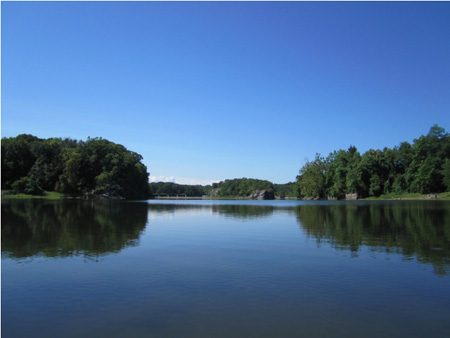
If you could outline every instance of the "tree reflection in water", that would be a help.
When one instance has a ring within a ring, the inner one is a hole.
[[[448,203],[425,201],[409,201],[394,203],[358,203],[346,204],[297,206],[295,210],[298,222],[307,235],[315,239],[319,243],[327,242],[337,249],[350,250],[354,253],[358,252],[364,244],[373,250],[400,253],[409,258],[415,256],[421,263],[433,264],[436,274],[443,275],[450,273],[450,209]]]
[[[139,203],[125,203],[117,201],[79,201],[63,200],[53,201],[31,200],[2,201],[2,253],[6,253],[10,258],[21,258],[39,255],[47,257],[82,255],[89,257],[97,257],[109,253],[119,252],[125,247],[137,245],[139,238],[147,223],[147,205]]]
[[[449,202],[433,201],[364,202],[344,203],[320,203],[281,207],[267,205],[225,204],[221,205],[193,204],[153,204],[116,201],[91,201],[69,200],[53,201],[31,200],[3,200],[2,205],[2,252],[12,258],[22,258],[40,255],[48,257],[80,255],[94,258],[105,254],[118,252],[129,246],[137,245],[140,237],[147,224],[149,214],[175,214],[179,212],[212,212],[233,220],[258,222],[261,218],[276,217],[276,213],[288,213],[295,217],[303,232],[321,244],[326,243],[339,250],[349,250],[356,256],[364,245],[375,251],[402,253],[407,260],[415,256],[419,262],[434,265],[436,275],[450,274],[450,206]]]

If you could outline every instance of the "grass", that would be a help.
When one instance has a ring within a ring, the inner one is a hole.
[[[74,197],[70,196],[60,193],[56,192],[45,191],[42,195],[34,195],[22,193],[16,193],[12,191],[2,191],[1,198],[4,199],[60,199],[72,198]]]
[[[366,200],[418,200],[422,200],[435,199],[433,194],[429,194],[407,193],[397,194],[393,193],[389,193],[389,194],[382,195],[378,197],[372,197],[363,199]],[[450,192],[446,192],[442,193],[438,193],[436,199],[439,200],[450,200]]]

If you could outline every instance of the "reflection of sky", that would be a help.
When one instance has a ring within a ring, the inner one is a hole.
[[[173,209],[161,210],[152,210],[150,206],[148,213],[148,219],[153,220],[157,219],[164,218],[172,219],[176,217],[184,217],[182,218],[190,217],[194,217],[200,214],[212,214],[212,208],[189,208],[188,210],[184,209],[178,209],[174,205]]]
[[[337,250],[327,241],[319,242],[306,234],[299,225],[296,214],[287,211],[293,209],[276,209],[265,217],[249,218],[247,222],[213,211],[212,207],[182,208],[159,212],[148,207],[149,219],[138,245],[91,260],[79,256],[51,258],[37,257],[29,262],[2,258],[2,325],[21,336],[32,336],[38,327],[43,336],[64,336],[67,331],[76,336],[130,336],[130,326],[142,336],[149,332],[157,336],[198,337],[199,327],[212,337],[241,337],[245,336],[278,337],[282,326],[287,337],[310,336],[347,337],[349,332],[359,337],[445,337],[448,330],[450,291],[449,276],[436,277],[431,264],[423,264],[401,254],[384,252],[362,245],[356,253],[349,250]],[[219,326],[226,334],[216,331]],[[242,333],[243,327],[248,335]]]
[[[186,247],[192,246],[192,249],[199,246],[216,247],[222,247],[248,250],[249,246],[258,246],[263,241],[270,240],[271,246],[278,242],[286,242],[286,248],[292,245],[298,246],[304,236],[298,229],[295,217],[291,217],[287,214],[278,214],[274,219],[273,214],[247,222],[241,222],[237,219],[218,212],[213,212],[213,208],[194,208],[190,209],[173,209],[177,211],[169,213],[162,213],[149,211],[149,222],[141,242],[143,245],[147,240],[150,247],[162,238],[171,243],[177,243]],[[288,245],[287,241],[292,243]]]
[[[173,211],[159,212],[154,211],[150,210],[148,212],[148,220],[152,220],[160,218],[164,218],[173,219],[175,215],[175,208]]]
[[[297,243],[311,242],[322,250],[338,251],[342,254],[357,257],[366,253],[373,257],[384,252],[402,254],[402,259],[406,259],[426,262],[436,260],[437,264],[443,264],[442,272],[446,265],[442,259],[432,253],[412,247],[408,244],[411,239],[404,234],[404,226],[398,218],[395,222],[400,222],[397,226],[389,227],[379,224],[373,224],[374,228],[379,228],[378,232],[358,223],[353,224],[344,223],[351,221],[344,216],[350,211],[353,216],[357,206],[361,212],[369,212],[362,218],[356,218],[357,223],[368,217],[387,217],[395,206],[411,215],[411,209],[427,207],[427,201],[307,201],[285,200],[265,201],[241,200],[152,200],[148,204],[150,212],[153,207],[164,206],[171,211],[166,212],[156,211],[149,217],[152,227],[156,218],[177,219],[172,222],[165,224],[165,230],[183,233],[184,239],[197,236],[202,237],[211,235],[210,240],[215,240],[215,236],[225,241],[230,230],[232,239],[237,243],[244,238],[250,241],[251,235],[258,236],[265,231],[264,224],[272,223],[266,230],[267,238],[277,239],[284,235],[290,238],[296,238]],[[320,206],[336,206],[340,216],[336,221],[344,224],[325,223],[325,219],[329,222],[333,222],[332,215],[325,215],[324,211],[329,209],[316,208]],[[282,221],[286,224],[293,224],[292,232],[286,233],[286,227],[281,227]],[[376,207],[390,206],[385,215],[382,208],[368,209],[367,206]],[[435,240],[435,246],[443,243]],[[395,244],[395,236],[400,236]],[[308,211],[316,212],[308,215]],[[239,238],[234,238],[237,232]],[[305,213],[299,214],[300,209]],[[439,203],[435,205],[446,206]],[[207,225],[203,225],[204,219]]]
[[[171,205],[192,205],[196,206],[221,205],[243,205],[266,206],[281,207],[279,208],[288,207],[292,207],[306,205],[362,205],[375,204],[379,205],[396,203],[397,201],[345,201],[344,200],[338,201],[314,201],[292,200],[206,200],[185,200],[181,199],[175,200],[165,200],[150,199],[152,200],[142,201],[142,203],[147,203],[150,205],[154,204]],[[404,201],[399,201],[397,203],[404,203]]]

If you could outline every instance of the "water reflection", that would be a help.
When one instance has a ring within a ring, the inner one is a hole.
[[[39,255],[50,257],[62,257],[82,254],[87,257],[97,257],[106,253],[117,252],[128,246],[138,245],[139,236],[147,224],[147,206],[143,204],[131,203],[122,203],[115,201],[75,201],[7,200],[2,202],[1,211],[2,226],[1,233],[2,252],[13,258],[21,258]]]
[[[319,246],[326,243],[339,250],[349,250],[355,258],[363,246],[367,246],[373,251],[402,254],[405,259],[417,259],[420,263],[433,264],[436,274],[445,275],[450,273],[450,203],[439,201],[390,201],[388,202],[320,203],[309,203],[296,206],[231,204],[204,205],[186,204],[153,204],[149,205],[150,210],[160,213],[166,212],[175,215],[177,211],[211,211],[227,218],[243,221],[256,221],[263,218],[274,217],[275,222],[277,213],[291,214],[295,217],[301,229],[307,236],[316,240]]]
[[[173,215],[177,212],[211,212],[225,217],[243,221],[269,217],[274,213],[275,208],[274,206],[260,205],[234,204],[225,204],[221,205],[217,204],[210,205],[200,204],[173,204],[166,203],[162,204],[149,204],[149,212],[155,215],[160,214]]]
[[[322,205],[301,206],[294,208],[298,222],[307,235],[315,239],[319,244],[325,242],[331,244],[335,249],[349,250],[356,255],[362,245],[369,246],[372,250],[401,253],[407,258],[416,256],[420,262],[433,264],[436,274],[442,275],[450,273],[450,209],[448,203],[421,202],[409,201],[410,202],[389,203]]]
[[[450,204],[445,202],[418,201],[379,203],[340,203],[306,204],[294,206],[269,205],[223,204],[210,205],[201,203],[195,204],[165,204],[129,203],[117,201],[53,201],[31,200],[3,200],[2,205],[2,253],[12,258],[22,258],[40,255],[48,257],[80,255],[95,257],[109,253],[118,252],[129,246],[137,245],[150,216],[167,215],[175,216],[184,212],[213,213],[232,220],[257,222],[261,219],[271,217],[276,225],[279,214],[289,214],[295,219],[304,233],[321,245],[325,243],[339,250],[348,250],[357,256],[362,247],[366,246],[375,251],[400,253],[407,259],[414,257],[420,262],[433,265],[438,275],[450,274]]]
[[[217,213],[226,217],[242,220],[251,220],[255,219],[268,217],[272,215],[274,211],[274,206],[241,205],[213,205],[212,208],[213,212]]]

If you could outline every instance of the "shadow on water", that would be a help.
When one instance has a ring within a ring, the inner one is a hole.
[[[9,201],[2,201],[1,212],[2,226],[1,233],[2,254],[6,254],[11,258],[22,258],[35,256],[56,257],[64,257],[76,255],[81,255],[94,258],[105,254],[118,252],[126,247],[138,245],[139,238],[147,223],[147,206],[143,204],[121,203],[117,201],[70,201],[14,200]]]

